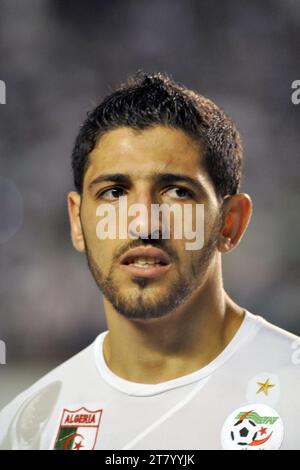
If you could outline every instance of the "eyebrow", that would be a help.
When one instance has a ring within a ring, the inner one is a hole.
[[[202,193],[206,192],[204,187],[198,179],[185,175],[178,173],[153,173],[149,176],[158,184],[173,184],[177,182],[184,182],[188,184],[193,187],[196,191],[200,191]],[[89,183],[88,188],[90,191],[95,186],[103,182],[114,182],[128,187],[132,185],[132,180],[130,175],[121,173],[112,173],[110,174],[103,174],[98,176],[93,180]]]

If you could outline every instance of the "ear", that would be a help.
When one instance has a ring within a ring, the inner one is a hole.
[[[80,252],[85,252],[85,247],[83,233],[81,224],[80,213],[80,207],[81,197],[78,192],[73,191],[68,193],[67,199],[68,203],[68,210],[70,225],[72,242],[75,249]]]
[[[242,238],[251,219],[253,205],[250,196],[244,193],[239,193],[232,196],[226,196],[224,199],[223,206],[224,222],[217,245],[220,252],[225,253],[230,251],[238,245]]]

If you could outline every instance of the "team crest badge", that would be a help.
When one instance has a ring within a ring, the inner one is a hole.
[[[96,411],[89,410],[84,407],[74,410],[64,409],[63,411],[61,420],[54,447],[55,450],[93,450],[96,442],[102,413],[102,409],[94,410]]]
[[[277,412],[272,408],[263,404],[250,404],[237,409],[227,417],[224,423],[221,434],[221,441],[223,449],[228,450],[278,450],[282,444],[283,436],[283,424],[281,419]]]

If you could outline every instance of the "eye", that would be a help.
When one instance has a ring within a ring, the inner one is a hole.
[[[101,191],[99,191],[96,196],[100,198],[106,199],[109,200],[116,200],[125,195],[126,194],[124,189],[120,187],[114,187]]]
[[[168,193],[169,196],[178,199],[188,199],[193,198],[193,194],[192,191],[182,187],[172,187],[174,188],[170,188],[164,192],[167,193]]]

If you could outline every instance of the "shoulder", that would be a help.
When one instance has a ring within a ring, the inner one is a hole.
[[[27,434],[29,427],[31,432],[46,424],[50,416],[61,393],[63,388],[71,389],[75,387],[81,372],[89,373],[89,369],[94,367],[94,361],[90,359],[94,349],[94,342],[87,347],[47,373],[28,388],[19,394],[8,404],[0,411],[0,448],[5,449],[5,439],[8,434]]]
[[[252,319],[258,326],[255,334],[251,341],[249,341],[242,357],[243,363],[248,371],[248,375],[253,375],[256,371],[262,377],[271,378],[278,383],[277,389],[280,386],[281,393],[285,398],[299,395],[300,391],[300,337],[293,333],[271,323],[261,316],[250,314]]]
[[[258,347],[264,347],[264,353],[272,355],[274,363],[277,361],[284,363],[285,361],[295,365],[300,364],[300,337],[295,334],[276,325],[258,315],[249,314],[256,318],[256,321],[260,323],[260,327],[256,339],[256,343]]]

